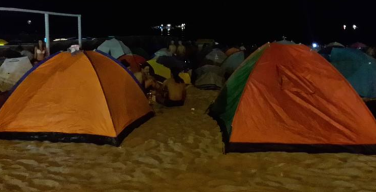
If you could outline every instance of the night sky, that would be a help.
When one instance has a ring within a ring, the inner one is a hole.
[[[369,44],[375,44],[376,28],[375,17],[376,3],[369,0],[316,0],[254,1],[247,1],[248,5],[243,1],[168,1],[124,1],[120,5],[119,1],[112,0],[100,1],[79,1],[68,0],[56,1],[26,0],[15,0],[9,1],[1,0],[0,7],[12,7],[82,14],[83,24],[83,35],[93,37],[103,37],[111,35],[159,35],[158,31],[152,30],[151,26],[163,23],[179,24],[183,22],[187,24],[186,38],[213,38],[228,43],[254,43],[261,44],[267,41],[272,41],[281,39],[283,35],[292,40],[308,44],[313,42],[326,43],[337,41],[348,43],[359,41]],[[0,12],[1,27],[0,34],[35,33],[43,34],[43,15],[38,15]],[[76,19],[54,16],[50,18],[51,26],[51,34],[55,36],[76,36],[77,24]],[[350,29],[354,23],[360,28],[355,31]],[[346,23],[349,29],[344,31],[342,27]],[[32,19],[32,25],[27,24],[28,19]]]

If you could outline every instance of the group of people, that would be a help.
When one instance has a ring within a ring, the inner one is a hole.
[[[184,81],[179,75],[180,71],[172,70],[171,73],[171,78],[167,79],[163,82],[157,81],[153,70],[151,66],[147,62],[140,65],[140,70],[133,70],[130,65],[127,61],[123,60],[121,61],[128,69],[128,70],[132,72],[139,83],[143,88],[145,93],[148,97],[150,102],[154,101],[159,103],[167,107],[183,106],[186,98],[186,86]]]
[[[171,41],[171,44],[170,44],[168,49],[171,54],[172,52],[172,55],[174,55],[180,58],[184,58],[186,55],[186,48],[183,44],[182,41],[178,41],[178,46],[176,46],[174,41]]]

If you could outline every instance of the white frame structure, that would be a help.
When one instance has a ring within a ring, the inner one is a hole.
[[[49,21],[49,15],[63,16],[68,17],[77,17],[78,21],[78,36],[79,46],[82,47],[82,32],[81,15],[79,14],[71,14],[52,12],[42,11],[36,10],[22,9],[16,8],[0,7],[0,11],[17,12],[31,13],[42,14],[45,16],[45,30],[46,46],[48,54],[50,54],[50,40]]]

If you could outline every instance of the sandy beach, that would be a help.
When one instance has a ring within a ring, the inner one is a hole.
[[[120,147],[106,146],[100,146],[91,144],[35,142],[23,141],[0,141],[0,191],[9,192],[67,191],[74,192],[136,192],[140,191],[155,192],[277,192],[297,191],[312,192],[363,192],[376,191],[376,157],[350,154],[319,154],[315,155],[300,153],[263,153],[229,154],[224,155],[222,151],[223,147],[221,133],[216,121],[205,114],[207,107],[216,97],[219,91],[204,91],[191,87],[188,91],[188,99],[184,107],[170,109],[155,105],[156,116],[133,132],[125,139]]]

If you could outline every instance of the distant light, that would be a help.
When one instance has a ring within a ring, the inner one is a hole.
[[[219,45],[219,43],[217,42],[215,42],[215,45]]]
[[[32,22],[33,21],[29,20],[26,22],[30,25]]]
[[[52,41],[56,42],[59,41],[65,41],[69,39],[64,38],[60,38],[59,39],[55,39]]]
[[[167,24],[167,27],[171,27],[171,24]]]
[[[347,26],[348,25],[343,25],[343,29],[346,30]]]
[[[319,47],[318,46],[318,44],[316,43],[312,43],[312,47],[315,48]]]
[[[185,30],[186,24],[184,23],[181,24],[181,29],[184,30]]]
[[[355,30],[358,28],[357,25],[354,24],[353,27],[354,31]]]
[[[47,42],[47,38],[45,36],[44,41],[46,44]]]
[[[369,66],[370,65],[373,63],[369,62]]]

